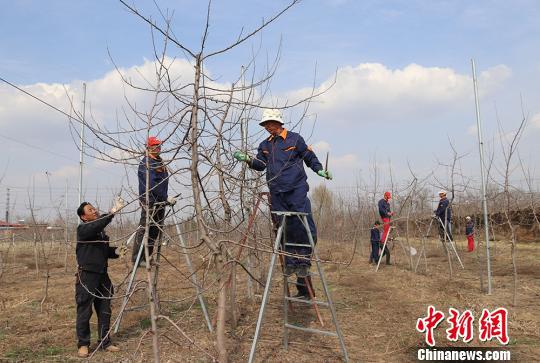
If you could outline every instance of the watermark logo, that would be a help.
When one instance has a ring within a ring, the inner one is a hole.
[[[437,327],[444,319],[444,313],[435,309],[435,307],[430,305],[428,308],[428,314],[425,318],[421,318],[417,320],[416,329],[420,332],[425,334],[425,339],[426,343],[430,346],[435,346],[434,331]]]
[[[480,341],[485,342],[498,339],[501,344],[505,345],[509,343],[508,328],[508,311],[504,308],[499,308],[492,311],[483,308],[482,314],[478,322],[478,337]],[[446,339],[456,343],[460,338],[463,342],[468,343],[474,339],[474,322],[475,318],[473,314],[470,310],[466,310],[462,313],[454,308],[449,308],[447,320]],[[431,347],[435,346],[434,330],[445,320],[445,315],[443,311],[438,311],[434,306],[430,305],[427,310],[427,316],[417,319],[416,326],[417,331],[424,334],[426,344]]]

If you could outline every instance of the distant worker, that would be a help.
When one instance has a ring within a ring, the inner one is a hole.
[[[369,264],[373,263],[377,264],[379,259],[379,244],[381,240],[380,230],[379,229],[380,223],[379,221],[375,221],[373,226],[370,231],[370,235],[371,247],[372,247],[371,252],[369,259]]]
[[[437,209],[434,211],[435,215],[439,222],[439,233],[441,241],[450,240],[448,241],[453,241],[452,232],[452,210],[448,199],[447,198],[447,192],[444,190],[439,191],[439,196],[440,200]],[[444,235],[446,230],[446,236]]]
[[[162,142],[157,138],[152,136],[148,138],[146,146],[146,154],[140,162],[138,170],[138,179],[139,199],[141,207],[141,214],[139,224],[132,253],[132,262],[135,264],[144,237],[147,218],[147,213],[149,213],[149,222],[148,247],[149,255],[152,255],[154,244],[158,239],[163,226],[165,215],[165,207],[167,204],[174,205],[177,201],[172,197],[168,197],[168,185],[169,177],[167,169],[160,155]],[[142,251],[139,266],[146,266],[144,250]],[[147,177],[148,179],[148,205],[147,202]]]
[[[119,352],[119,348],[111,343],[109,332],[111,315],[111,299],[113,295],[113,286],[108,274],[108,259],[114,259],[124,255],[127,248],[124,246],[115,248],[108,245],[109,237],[105,234],[104,229],[112,220],[114,216],[124,205],[122,199],[117,199],[109,214],[100,215],[99,211],[88,202],[84,202],[77,208],[77,214],[82,222],[77,228],[77,242],[76,246],[77,270],[75,291],[76,309],[76,330],[78,341],[78,356],[82,358],[88,357],[91,336],[90,321],[93,305],[97,315],[98,337],[98,346],[108,352]]]
[[[466,216],[466,234],[468,242],[468,252],[473,252],[474,250],[475,245],[474,240],[474,232],[475,226],[470,216]]]
[[[384,194],[383,198],[379,200],[378,205],[379,214],[382,220],[383,224],[383,233],[382,237],[381,242],[384,243],[390,230],[390,220],[394,213],[390,211],[391,209],[389,201],[391,198],[391,193],[387,191]]]
[[[309,213],[307,217],[310,232],[316,244],[317,234],[311,211],[311,203],[307,196],[309,188],[307,177],[303,164],[305,164],[320,176],[328,179],[332,179],[330,172],[324,170],[316,155],[299,134],[285,129],[281,111],[277,109],[265,109],[260,124],[271,135],[259,144],[257,156],[253,158],[246,154],[238,151],[233,154],[234,158],[247,163],[250,168],[259,171],[266,171],[266,178],[271,197],[271,210]],[[285,275],[297,274],[297,280],[298,298],[310,298],[306,282],[312,287],[309,269],[311,265],[310,258],[312,252],[306,230],[299,218],[295,216],[287,218],[286,234],[288,243],[301,244],[307,246],[285,246],[285,251],[300,257],[285,256]],[[278,218],[277,223],[282,222]]]

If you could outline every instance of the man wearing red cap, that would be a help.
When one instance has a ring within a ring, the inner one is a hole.
[[[393,212],[391,212],[389,201],[391,198],[391,192],[386,191],[383,198],[378,203],[379,213],[383,223],[383,233],[381,243],[385,242],[390,229],[390,220],[393,215]]]
[[[176,202],[173,197],[168,197],[168,171],[160,156],[162,142],[157,138],[152,136],[147,139],[146,155],[140,162],[138,170],[139,192],[139,198],[141,206],[141,215],[134,246],[132,253],[132,262],[135,263],[138,255],[145,231],[147,211],[150,212],[150,220],[148,242],[149,254],[152,254],[154,244],[158,237],[163,226],[165,211],[165,207],[167,203],[172,204]],[[145,266],[145,255],[143,252],[139,265]],[[148,205],[147,202],[147,177],[148,179]]]

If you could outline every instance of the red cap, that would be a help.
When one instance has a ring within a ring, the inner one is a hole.
[[[156,137],[152,136],[150,136],[147,141],[147,146],[150,147],[152,146],[161,145],[162,142]]]
[[[391,199],[391,193],[387,191],[384,193],[384,197],[388,199]]]

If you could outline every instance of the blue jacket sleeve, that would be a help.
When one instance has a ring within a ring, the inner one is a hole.
[[[374,228],[372,228],[371,231],[371,242],[380,242],[380,231],[378,229]]]
[[[439,202],[437,210],[436,209],[435,214],[442,220],[444,220],[445,216],[448,220],[451,218],[451,214],[450,210],[448,211],[449,215],[446,215],[446,212],[448,207],[449,201],[446,199],[444,199]]]
[[[146,189],[146,171],[145,160],[143,159],[139,165],[138,170],[138,181],[139,197],[142,202],[144,202]]]
[[[380,199],[378,203],[379,214],[381,217],[382,218],[387,218],[391,217],[389,216],[390,210],[389,205],[384,199]]]
[[[139,197],[141,202],[145,203],[146,183],[146,170],[147,172],[146,158],[144,158],[139,165],[138,171],[139,187]],[[157,177],[155,167],[155,162],[150,159],[149,177],[149,199],[150,203],[153,203],[157,200],[155,195],[157,182],[156,181]]]
[[[308,147],[303,138],[299,136],[296,147],[299,154],[302,158],[307,166],[317,173],[319,171],[324,169],[322,165],[313,151],[310,147]]]
[[[249,167],[252,169],[259,171],[263,171],[266,169],[267,163],[268,160],[266,155],[267,151],[264,146],[265,142],[263,142],[259,145],[258,150],[258,152],[256,158],[252,158],[250,163],[248,163]]]
[[[474,233],[474,223],[471,222],[466,224],[466,235],[470,235]]]

